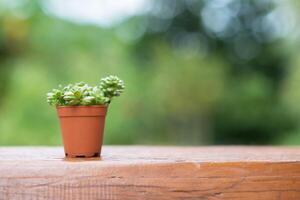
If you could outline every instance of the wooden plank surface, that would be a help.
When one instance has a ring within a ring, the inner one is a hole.
[[[112,200],[157,199],[161,200],[168,199],[189,199],[212,200],[220,199],[233,200],[300,200],[300,148],[274,147],[154,147],[132,146],[104,146],[101,158],[83,159],[63,159],[63,148],[53,147],[0,147],[0,200],[31,200],[58,199],[76,200],[103,199]]]

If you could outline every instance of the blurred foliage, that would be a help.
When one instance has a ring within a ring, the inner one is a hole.
[[[300,115],[300,94],[297,87],[300,77],[298,49],[299,36],[295,35],[296,30],[291,28],[289,33],[285,30],[289,21],[277,18],[283,8],[292,10],[294,1],[287,1],[284,5],[274,1],[249,0],[221,1],[173,0],[149,1],[149,9],[142,14],[130,18],[110,28],[102,28],[95,25],[79,24],[58,18],[46,12],[41,1],[27,1],[12,7],[0,10],[0,107],[0,145],[21,144],[40,145],[45,144],[60,144],[59,128],[55,110],[45,103],[44,94],[53,87],[71,82],[85,81],[91,84],[97,84],[99,77],[114,74],[124,79],[127,88],[125,94],[110,106],[106,127],[105,144],[186,144],[190,145],[207,144],[295,144],[300,143],[300,134],[298,122]],[[299,16],[293,16],[296,23]]]

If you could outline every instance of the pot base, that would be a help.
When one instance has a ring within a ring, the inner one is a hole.
[[[96,157],[100,157],[100,153],[98,152],[96,153],[87,153],[79,154],[65,153],[65,156],[68,158],[87,158]]]

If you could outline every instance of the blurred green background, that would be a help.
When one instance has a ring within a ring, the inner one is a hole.
[[[114,101],[110,107],[106,125],[105,144],[159,144],[182,145],[233,144],[300,144],[300,91],[298,87],[300,82],[300,21],[299,4],[297,0],[280,1],[276,0],[128,0],[121,1],[93,0],[84,1],[78,0],[67,1],[54,0],[1,0],[0,8],[0,145],[61,145],[59,126],[55,109],[46,104],[46,93],[60,84],[83,81],[94,85],[99,83],[100,78],[112,74],[124,79],[126,86],[125,94]]]

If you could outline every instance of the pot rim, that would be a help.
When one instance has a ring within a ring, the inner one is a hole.
[[[56,109],[59,117],[68,117],[93,116],[105,116],[108,109],[108,106],[102,105],[94,105],[90,106],[57,106]]]
[[[80,108],[95,107],[108,107],[108,105],[80,105],[78,106],[74,105],[76,106],[56,106],[56,108]]]

